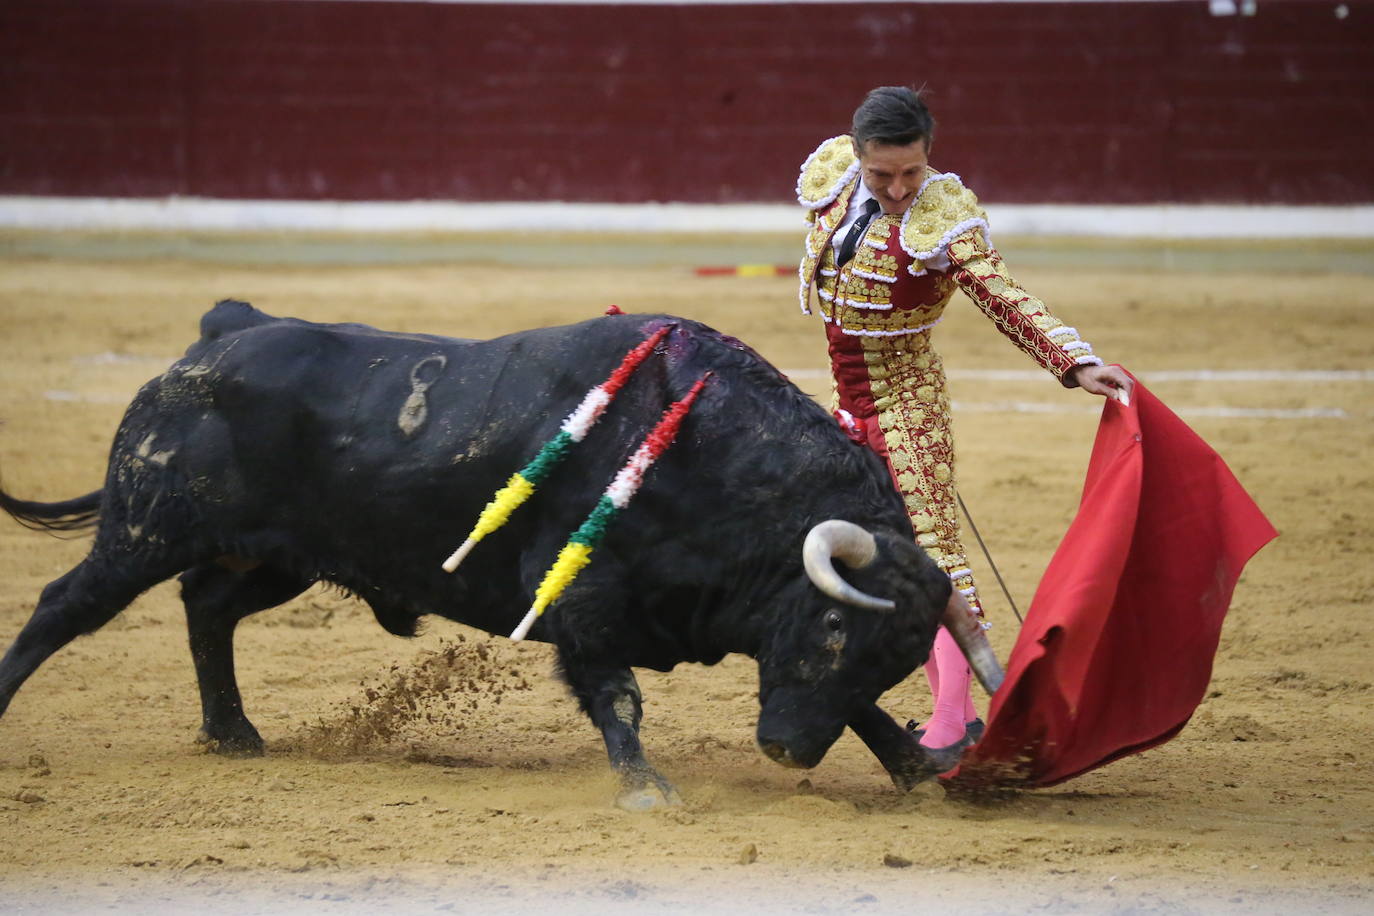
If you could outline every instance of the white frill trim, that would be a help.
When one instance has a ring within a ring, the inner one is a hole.
[[[991,246],[990,228],[987,220],[980,217],[974,217],[959,223],[944,234],[939,242],[931,250],[923,252],[915,252],[906,246],[904,228],[901,237],[903,250],[913,257],[913,262],[908,266],[908,270],[915,276],[915,264],[929,260],[944,253],[952,241],[972,228],[981,228],[984,234],[985,241]]]
[[[835,297],[833,293],[828,293],[825,289],[817,288],[817,294],[820,299],[828,303],[833,303]]]
[[[869,302],[856,301],[843,296],[840,301],[844,305],[857,309],[879,311],[890,311],[894,306],[890,303],[884,304]]]
[[[833,269],[823,268],[818,271],[819,275],[827,277],[834,277],[838,275],[838,271]],[[859,274],[860,276],[864,276],[864,274]],[[856,275],[859,272],[855,271]]]
[[[886,242],[876,241],[865,237],[862,243],[877,250],[884,251],[888,250]]]
[[[826,196],[816,201],[807,200],[803,195],[802,181],[808,167],[814,161],[821,151],[831,143],[848,135],[842,135],[828,139],[820,144],[817,148],[804,162],[801,167],[796,185],[796,195],[798,203],[811,210],[819,210],[834,202],[840,193],[858,173],[860,165],[857,159],[851,164],[840,178],[829,190]]]
[[[841,328],[841,332],[847,335],[854,336],[879,337],[892,337],[919,333],[931,329],[943,319],[943,315],[942,318],[914,328],[906,328],[894,330],[873,330]]]
[[[899,237],[904,251],[914,258],[920,259],[930,256],[943,249],[950,239],[948,235],[935,249],[924,254],[913,250],[906,245],[905,239],[906,231],[914,211],[918,209],[916,204],[929,186],[936,181],[951,180],[959,187],[963,187],[961,177],[955,173],[936,173],[922,182],[917,192],[913,205],[907,209],[903,216],[900,226]]]
[[[801,313],[807,317],[812,313],[809,307],[809,292],[810,286],[806,272],[806,262],[804,261],[798,266],[799,294],[799,302]]]
[[[890,284],[895,283],[897,278],[877,274],[865,271],[855,268],[850,271],[855,276],[874,281]],[[835,273],[826,274],[823,270],[822,273],[828,276],[833,276]]]
[[[903,250],[914,259],[918,261],[927,260],[943,252],[954,238],[971,228],[976,226],[982,228],[986,243],[991,247],[990,227],[985,219],[975,218],[963,221],[944,235],[936,246],[927,252],[915,251],[906,245],[906,231],[915,206],[906,210],[901,223],[899,237]],[[964,188],[961,177],[956,173],[937,173],[924,180],[916,194],[918,200],[931,183],[944,180],[953,181],[959,188]],[[921,276],[925,272],[916,273],[913,263],[909,269],[913,276]]]
[[[1061,350],[1075,358],[1076,365],[1103,365],[1103,361],[1093,354],[1093,348],[1089,343],[1080,339],[1076,328],[1062,325],[1047,332],[1046,336],[1052,340],[1068,336],[1070,340],[1056,341]]]
[[[951,180],[960,187],[963,187],[961,176],[956,173],[936,173],[924,180],[918,189],[916,196],[917,200],[930,184],[937,181],[946,180]]]
[[[948,575],[951,580],[956,580],[960,578],[967,577],[972,575],[972,570],[967,567],[962,567],[948,572]]]

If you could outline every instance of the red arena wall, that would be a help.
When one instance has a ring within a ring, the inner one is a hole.
[[[846,131],[852,108],[876,84],[926,85],[939,125],[933,162],[960,172],[987,200],[1011,203],[1240,203],[1337,204],[1374,202],[1374,4],[1259,0],[1254,15],[1213,16],[1207,2],[856,3],[641,5],[349,2],[272,0],[8,0],[0,5],[0,194],[361,200],[782,202],[791,199],[798,165],[820,140]]]

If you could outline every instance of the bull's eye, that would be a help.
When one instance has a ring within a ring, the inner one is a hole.
[[[843,628],[844,620],[840,612],[834,609],[829,609],[823,618],[825,627],[832,632],[838,632]]]

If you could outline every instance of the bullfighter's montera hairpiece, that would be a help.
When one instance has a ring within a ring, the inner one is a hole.
[[[644,474],[673,442],[686,415],[710,376],[710,371],[700,378],[684,396],[667,408],[654,428],[609,485],[589,516],[569,538],[537,589],[533,605],[509,638],[517,642],[525,638],[537,618],[554,602],[590,561],[591,554],[604,537],[608,525],[628,504],[643,482]]]
[[[444,571],[452,573],[480,540],[506,523],[513,511],[530,497],[556,464],[566,455],[572,445],[582,440],[603,414],[617,393],[653,349],[675,325],[664,325],[629,352],[606,380],[589,391],[578,406],[564,421],[557,435],[546,443],[526,466],[514,474],[485,507],[464,543],[442,563]]]

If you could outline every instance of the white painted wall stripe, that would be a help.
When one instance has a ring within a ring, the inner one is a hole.
[[[739,204],[711,205],[676,203],[613,204],[548,202],[528,203],[278,201],[195,198],[79,198],[0,196],[0,227],[43,230],[300,231],[361,233],[538,231],[559,233],[574,232],[792,233],[800,236],[803,226],[800,207],[783,204]],[[1126,238],[1200,239],[1205,238],[1374,238],[1374,206],[1218,206],[1149,205],[1137,206],[985,204],[994,228],[1002,235],[1056,235]]]
[[[665,6],[732,5],[777,5],[801,3],[908,3],[912,0],[343,0],[343,2],[378,2],[452,4],[482,3],[493,4],[590,5],[642,5]],[[956,4],[997,2],[1008,3],[1099,3],[1119,2],[1119,0],[922,0],[922,2]],[[1136,2],[1197,2],[1197,0],[1136,0]],[[1210,0],[1212,5],[1229,3],[1234,5],[1237,0]],[[296,2],[317,2],[317,0],[296,0]]]
[[[1191,370],[1148,370],[1134,373],[1146,382],[1189,382],[1193,381],[1244,382],[1285,382],[1308,383],[1374,382],[1374,370],[1278,370],[1246,369],[1230,370],[1195,369]],[[1030,382],[1045,381],[1049,374],[1041,370],[977,369],[952,369],[946,371],[947,377],[960,380]],[[74,365],[150,365],[166,367],[176,360],[176,356],[138,355],[105,351],[71,358]],[[786,368],[779,370],[790,379],[829,379],[829,370],[820,368]]]

